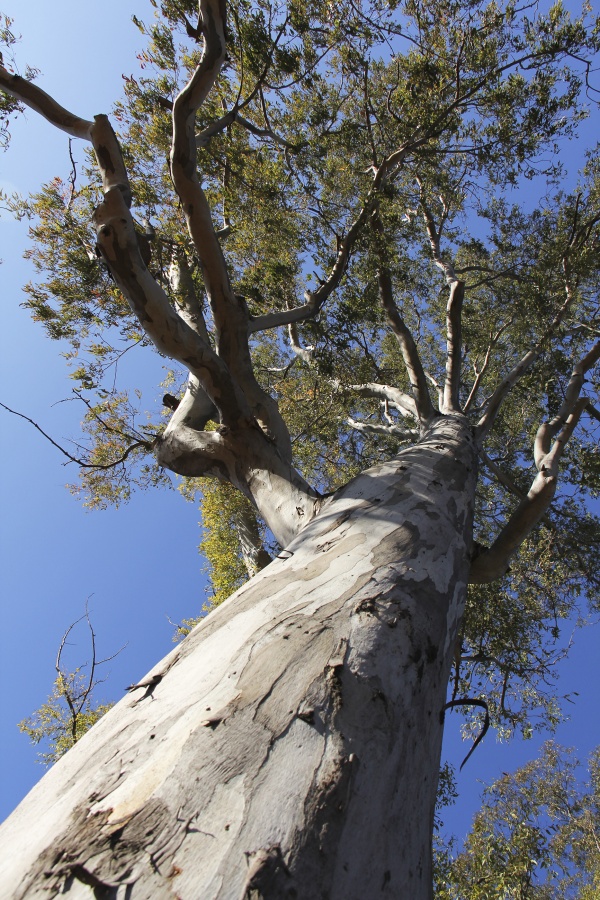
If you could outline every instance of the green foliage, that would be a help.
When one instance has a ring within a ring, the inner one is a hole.
[[[590,522],[591,533],[586,534],[586,515],[579,518],[564,518],[564,527],[540,527],[525,543],[506,577],[489,585],[470,585],[460,651],[461,662],[454,670],[454,690],[458,695],[486,698],[492,722],[501,738],[508,739],[517,729],[525,737],[530,737],[534,730],[553,728],[562,720],[561,697],[556,696],[557,664],[568,652],[571,633],[581,612],[584,591],[588,592],[587,600],[592,607],[597,606],[599,562],[596,538],[598,524],[596,520]],[[480,727],[475,717],[466,728],[472,734],[478,732]],[[572,530],[579,520],[578,531]]]
[[[75,395],[87,408],[82,424],[83,435],[87,438],[87,462],[80,474],[80,482],[69,486],[73,494],[83,494],[85,506],[92,509],[101,509],[111,505],[116,507],[129,500],[133,488],[170,487],[170,479],[155,463],[152,457],[148,458],[148,453],[161,429],[160,425],[148,419],[143,426],[138,425],[139,409],[132,404],[128,393],[114,391],[100,395],[96,403],[90,402],[81,391],[76,391]],[[141,398],[139,392],[135,392],[137,403]],[[110,477],[105,477],[108,470]]]
[[[96,639],[87,604],[84,615],[69,626],[63,635],[57,654],[55,666],[57,676],[54,682],[53,689],[47,700],[35,712],[18,723],[19,729],[28,735],[34,746],[42,742],[46,749],[38,754],[39,760],[48,766],[54,763],[76,743],[114,704],[98,702],[93,695],[100,681],[97,677],[97,669],[112,659],[122,651],[100,661],[96,654]],[[68,638],[81,622],[86,623],[90,644],[90,660],[69,672],[64,668],[63,657]]]
[[[13,54],[13,48],[19,39],[12,30],[14,20],[0,12],[0,64],[12,72],[18,71],[16,65]],[[15,117],[15,114],[23,110],[23,106],[14,98],[0,91],[0,149],[6,149],[10,141],[10,120]],[[31,80],[38,74],[38,70],[27,66],[23,76],[26,80]]]
[[[199,549],[206,562],[205,571],[209,579],[208,598],[202,609],[201,615],[183,620],[177,627],[174,637],[175,642],[186,636],[205,614],[219,605],[240,587],[270,560],[265,548],[270,543],[263,523],[259,523],[254,509],[247,498],[229,484],[207,479],[190,479],[182,484],[182,491],[189,500],[195,501],[200,491],[201,521],[203,536]]]
[[[97,702],[90,696],[84,696],[88,683],[87,677],[79,668],[70,673],[60,673],[55,680],[52,692],[38,710],[18,723],[19,730],[28,735],[34,745],[42,743],[47,749],[38,753],[39,761],[49,767],[69,750],[114,704]]]
[[[435,897],[439,900],[553,900],[594,900],[600,893],[600,851],[597,837],[600,827],[600,748],[593,752],[589,761],[588,779],[582,784],[578,778],[578,762],[571,750],[566,750],[549,741],[543,747],[539,757],[511,774],[507,774],[486,790],[482,808],[477,814],[462,851],[454,859],[448,849],[439,851]]]
[[[202,490],[202,521],[203,537],[199,549],[207,560],[212,592],[209,602],[209,608],[219,605],[248,579],[248,572],[242,557],[236,524],[236,520],[240,513],[252,513],[252,509],[248,500],[230,485],[217,482],[205,481]]]

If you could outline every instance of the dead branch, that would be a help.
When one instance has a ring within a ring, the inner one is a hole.
[[[10,408],[1,402],[0,407],[11,413],[27,421],[35,428],[70,461],[75,463],[84,469],[97,470],[108,470],[124,462],[133,451],[141,447],[149,452],[153,449],[154,441],[137,440],[132,443],[117,460],[110,463],[100,464],[89,463],[72,455],[51,438],[36,422],[29,417],[21,413]]]

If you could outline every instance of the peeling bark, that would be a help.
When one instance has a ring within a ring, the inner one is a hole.
[[[335,494],[278,558],[217,609],[119,703],[42,780],[0,830],[3,850],[0,878],[6,897],[23,899],[65,893],[75,897],[190,898],[327,898],[342,900],[431,896],[431,833],[442,732],[442,711],[455,640],[464,605],[470,557],[476,454],[471,430],[462,416],[437,418],[420,442],[391,461],[364,472]]]

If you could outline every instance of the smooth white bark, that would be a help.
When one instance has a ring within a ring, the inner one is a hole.
[[[67,754],[42,780],[0,830],[0,880],[5,898],[47,897],[63,891],[74,897],[180,898],[186,900],[256,896],[364,900],[368,897],[431,897],[430,838],[442,732],[441,716],[455,638],[463,609],[469,565],[476,458],[470,429],[460,416],[437,420],[420,444],[401,453],[397,459],[363,473],[341,490],[276,560],[215,611]]]

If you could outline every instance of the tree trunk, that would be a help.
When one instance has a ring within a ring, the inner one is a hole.
[[[46,897],[65,891],[74,897],[179,898],[183,900],[313,898],[364,900],[376,897],[413,900],[431,897],[431,835],[442,735],[441,719],[456,633],[463,609],[469,571],[476,458],[471,430],[461,415],[439,417],[418,444],[401,452],[396,459],[362,473],[324,504],[322,511],[272,563],[207,618],[49,771],[1,828],[0,882],[5,898]]]

